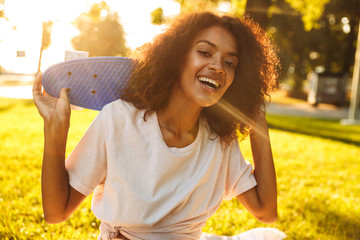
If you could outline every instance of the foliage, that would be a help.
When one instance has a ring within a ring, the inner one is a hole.
[[[271,8],[271,18],[268,30],[280,47],[280,57],[284,69],[288,69],[288,72],[284,72],[282,78],[285,79],[293,79],[295,84],[293,86],[295,90],[301,90],[303,81],[306,79],[308,73],[312,71],[324,71],[335,74],[340,73],[350,75],[354,61],[355,45],[357,33],[357,25],[360,19],[360,13],[353,10],[360,8],[360,0],[350,0],[345,2],[338,0],[333,0],[326,4],[326,1],[314,1],[313,5],[302,1],[278,0]],[[344,24],[342,19],[348,19],[350,32],[344,31]],[[304,17],[310,7],[316,9],[309,12],[310,16]],[[294,12],[294,5],[298,10]],[[319,5],[315,7],[315,3]],[[310,30],[310,26],[314,27]],[[325,4],[322,8],[322,4]]]
[[[290,80],[291,86],[296,91],[302,91],[302,87],[308,73],[314,71],[324,71],[335,74],[339,73],[351,75],[354,61],[355,46],[357,34],[358,25],[360,18],[360,0],[286,0],[222,0],[213,1],[199,0],[195,1],[179,0],[174,0],[181,4],[182,12],[198,10],[208,10],[215,9],[220,2],[229,2],[230,6],[229,13],[239,16],[243,16],[246,13],[250,15],[265,28],[279,46],[280,51],[279,55],[284,69],[287,70],[282,73],[281,79],[284,81]]]
[[[271,0],[250,0],[252,1],[247,1],[245,12],[251,16],[259,25],[266,29],[269,23],[269,20],[267,15],[269,7],[271,6]]]
[[[218,5],[223,0],[196,0],[192,1],[182,0],[174,0],[180,4],[180,8],[181,14],[202,11],[212,11],[216,9]],[[151,12],[151,23],[155,25],[160,25],[164,23],[169,19],[166,17],[164,15],[163,9],[160,7]]]
[[[215,10],[221,0],[195,0],[191,1],[183,0],[174,0],[180,4],[182,14],[183,13],[196,12],[196,11]]]
[[[3,19],[1,18],[8,20],[8,19],[5,14],[4,6],[5,0],[0,0],[0,19]],[[4,70],[0,65],[0,72],[1,74]],[[0,40],[1,41],[2,41],[1,37]]]
[[[288,235],[288,239],[357,239],[360,234],[360,201],[359,196],[360,188],[359,184],[354,184],[360,177],[360,164],[358,160],[360,149],[358,145],[348,144],[346,140],[337,141],[331,136],[321,136],[335,127],[332,132],[344,133],[342,137],[346,139],[350,131],[347,126],[336,125],[333,121],[306,119],[299,117],[289,118],[278,116],[268,116],[269,122],[277,128],[270,131],[271,138],[278,179],[278,191],[279,219],[276,223],[269,225],[261,224],[245,210],[236,200],[223,202],[220,208],[212,218],[208,221],[204,231],[214,233],[232,235],[257,227],[275,227],[283,231]],[[63,223],[55,225],[46,224],[43,219],[41,203],[40,176],[43,145],[43,125],[32,100],[15,100],[0,98],[0,142],[0,239],[60,239],[96,239],[98,232],[99,222],[90,211],[90,197],[78,208],[70,219]],[[80,139],[97,112],[88,110],[79,111],[73,111],[67,151],[67,156]],[[242,152],[247,159],[251,160],[249,143],[247,139],[241,143]],[[295,120],[298,129],[297,133],[286,131]],[[357,135],[355,141],[359,141],[359,127],[353,129]]]
[[[343,72],[351,74],[354,61],[355,50],[358,33],[358,25],[360,21],[360,0],[349,0],[345,1],[331,1],[325,6],[324,13],[319,20],[320,26],[318,35],[324,36],[322,40],[326,43],[322,47],[316,48],[320,55],[322,63],[326,70],[333,72]],[[315,36],[311,38],[315,41]]]
[[[161,25],[164,21],[164,15],[163,10],[162,8],[159,8],[155,9],[155,10],[151,12],[151,23],[157,25]]]
[[[292,8],[301,13],[302,17],[302,22],[303,20],[305,31],[309,31],[313,28],[318,28],[319,26],[318,22],[317,22],[322,15],[324,10],[324,6],[330,2],[330,0],[286,0],[287,4],[288,2]]]
[[[4,4],[5,0],[0,0],[0,18],[7,18],[5,17]]]
[[[72,39],[73,47],[77,50],[89,52],[89,56],[127,56],[128,52],[128,48],[126,46],[126,41],[124,37],[124,31],[122,26],[119,22],[119,17],[116,13],[112,13],[108,5],[104,1],[99,3],[93,4],[89,12],[81,14],[75,21],[74,24],[79,30],[80,34]]]
[[[43,22],[42,25],[42,30],[43,28],[42,35],[42,43],[41,48],[44,50],[48,48],[50,46],[51,42],[51,34],[53,23],[52,21],[47,21],[49,22]]]
[[[230,3],[231,4],[230,6],[229,13],[236,16],[242,16],[244,15],[247,3],[247,0],[231,0]]]

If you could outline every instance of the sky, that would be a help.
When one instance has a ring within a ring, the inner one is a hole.
[[[92,4],[102,1],[99,0],[5,0],[4,10],[8,20],[0,19],[0,64],[7,72],[24,73],[34,73],[37,69],[40,50],[42,29],[42,22],[50,20],[54,22],[51,39],[52,43],[50,47],[43,52],[42,71],[51,65],[64,60],[65,50],[73,50],[71,43],[71,38],[77,35],[78,30],[71,24],[80,14],[89,10]],[[180,7],[178,3],[172,0],[105,0],[112,11],[116,11],[120,17],[120,20],[125,32],[128,46],[133,49],[151,40],[156,34],[161,32],[163,26],[155,26],[150,23],[150,13],[158,7],[162,7],[164,11],[165,16],[172,16],[180,13]],[[25,51],[25,57],[17,57],[17,51]]]

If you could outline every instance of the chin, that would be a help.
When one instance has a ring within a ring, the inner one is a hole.
[[[210,101],[204,101],[199,105],[202,107],[210,107],[216,104],[218,101],[214,101],[213,99]]]

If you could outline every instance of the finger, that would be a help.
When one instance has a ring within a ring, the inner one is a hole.
[[[43,94],[42,92],[43,96],[49,96],[49,94],[45,91],[47,90],[43,89]]]
[[[67,104],[70,104],[67,92],[68,91],[67,88],[62,88],[60,91],[60,98],[64,100]]]
[[[38,74],[34,82],[33,87],[33,97],[37,96],[38,95],[42,95],[42,91],[41,93],[42,87],[41,81],[42,77],[42,73],[41,72],[39,73]]]

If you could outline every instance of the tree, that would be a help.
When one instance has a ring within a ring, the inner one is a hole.
[[[220,2],[223,2],[220,0],[195,0],[191,1],[181,0],[174,0],[179,3],[181,8],[181,13],[187,13],[197,11],[212,10],[216,9],[216,8]]]
[[[268,12],[268,10],[271,5],[271,0],[248,0],[246,6],[245,13],[249,14],[255,21],[259,23],[259,25],[266,29],[269,23]]]
[[[295,91],[301,91],[303,83],[306,78],[308,73],[317,69],[322,69],[327,72],[332,73],[347,73],[351,75],[352,68],[354,61],[355,46],[358,26],[360,17],[360,0],[248,0],[198,0],[194,1],[180,0],[174,0],[180,3],[182,12],[187,12],[195,10],[210,10],[216,8],[220,2],[229,2],[231,5],[229,13],[236,15],[240,17],[245,13],[249,14],[254,20],[264,27],[273,38],[280,50],[279,55],[284,70],[289,70],[282,73],[282,81],[292,79],[292,86]]]
[[[76,50],[89,52],[89,56],[127,56],[128,52],[128,48],[126,46],[126,41],[124,37],[124,31],[122,26],[119,22],[119,17],[116,13],[112,13],[108,5],[104,1],[96,4],[93,4],[89,12],[81,14],[75,21],[74,24],[79,30],[80,34],[72,39],[72,45]]]
[[[5,18],[6,20],[4,9],[4,1],[6,0],[0,0],[0,18]],[[0,75],[3,71],[4,73],[4,69],[1,65],[0,67]],[[1,38],[0,41],[2,41]]]
[[[286,0],[287,3],[294,9],[301,14],[303,23],[304,23],[304,27],[306,31],[309,31],[314,28],[318,28],[319,26],[318,22],[319,18],[323,15],[324,6],[330,2],[330,0]]]
[[[42,25],[42,38],[40,52],[38,66],[37,73],[39,73],[40,72],[42,56],[43,51],[49,47],[51,43],[51,34],[53,23],[52,21],[47,21],[49,22],[43,22]]]
[[[350,0],[346,1],[336,0],[280,0],[272,1],[270,6],[265,4],[269,0],[260,0],[248,1],[245,9],[249,9],[249,4],[258,9],[262,9],[263,18],[268,17],[267,25],[262,23],[263,20],[250,11],[250,15],[265,28],[274,38],[280,49],[280,56],[283,68],[290,70],[282,75],[282,79],[292,79],[294,91],[301,91],[303,82],[306,78],[307,73],[320,68],[329,73],[350,73],[354,60],[355,45],[357,32],[356,32],[360,11],[359,0]]]
[[[211,11],[216,9],[220,2],[224,2],[226,0],[195,0],[191,1],[183,0],[174,0],[180,4],[180,8],[181,14],[207,10]],[[151,12],[151,23],[155,25],[160,25],[164,23],[169,19],[164,16],[164,14],[163,9],[160,7]]]
[[[163,10],[162,8],[159,8],[155,9],[155,10],[151,12],[151,23],[155,25],[161,25],[164,21],[165,20]]]
[[[0,0],[0,18],[5,18],[6,19],[4,8],[4,4],[5,0]]]
[[[323,15],[321,16],[320,21],[322,28],[332,33],[331,41],[326,42],[330,45],[327,49],[331,51],[333,55],[330,60],[326,65],[330,67],[333,71],[337,69],[342,72],[350,72],[354,63],[354,59],[358,26],[360,18],[360,0],[349,0],[345,1],[335,0],[331,1],[325,6]]]
[[[357,25],[359,21],[360,7],[359,0],[349,0],[345,2],[340,0],[324,1],[326,0],[317,1],[277,0],[272,7],[271,26],[269,29],[275,40],[279,45],[281,50],[280,54],[282,63],[285,69],[290,69],[291,71],[283,75],[283,78],[292,78],[294,82],[293,86],[295,91],[301,91],[303,80],[305,80],[308,72],[313,71],[320,68],[329,73],[346,73],[350,74],[354,59],[355,46],[357,31]],[[306,16],[308,11],[313,12]]]

